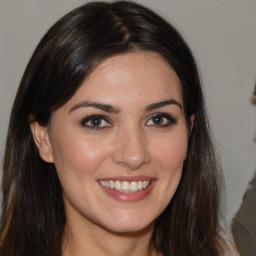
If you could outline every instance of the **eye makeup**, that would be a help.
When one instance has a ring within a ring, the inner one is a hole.
[[[109,118],[103,115],[89,115],[81,120],[80,123],[81,126],[84,127],[95,130],[99,130],[105,128],[112,127],[112,125],[110,123]]]
[[[100,130],[106,128],[110,128],[114,125],[112,125],[109,118],[104,115],[92,114],[94,115],[89,115],[81,120],[80,123],[81,126],[89,129],[96,130]],[[162,128],[169,127],[169,126],[177,124],[177,119],[172,116],[172,115],[165,113],[157,113],[152,115],[146,120],[145,125],[150,127],[151,126],[157,128]]]
[[[146,123],[147,126],[154,126],[158,128],[162,128],[177,124],[177,119],[172,116],[172,115],[165,113],[158,113],[151,116],[151,117]]]

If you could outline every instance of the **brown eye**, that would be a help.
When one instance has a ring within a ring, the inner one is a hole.
[[[169,125],[176,124],[177,122],[177,120],[170,115],[165,113],[159,113],[161,114],[156,114],[151,117],[146,123],[147,126],[165,127],[168,127]]]
[[[152,119],[153,124],[156,125],[162,125],[164,122],[165,121],[163,117],[159,115],[155,115]]]
[[[111,125],[108,121],[106,117],[99,115],[92,115],[85,118],[80,122],[81,124],[81,126],[86,127],[92,129],[101,129],[106,127],[110,127]]]
[[[100,127],[102,124],[102,119],[98,118],[93,118],[93,119],[89,121],[87,125],[89,125],[93,127]]]

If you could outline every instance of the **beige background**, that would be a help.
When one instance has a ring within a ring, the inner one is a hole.
[[[136,2],[142,3],[154,9],[174,24],[183,35],[191,47],[198,61],[207,101],[210,119],[216,140],[217,148],[221,156],[225,177],[227,192],[227,206],[224,215],[228,223],[239,206],[248,182],[254,174],[256,163],[255,159],[256,151],[256,146],[253,140],[256,128],[256,108],[250,105],[250,99],[256,76],[256,0],[250,0],[161,0],[140,0]],[[86,2],[77,0],[0,0],[0,153],[2,159],[5,138],[7,130],[9,114],[16,90],[27,62],[40,38],[51,24],[68,11]]]

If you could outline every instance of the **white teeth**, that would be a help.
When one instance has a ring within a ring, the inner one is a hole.
[[[104,180],[99,180],[99,183],[103,186],[120,191],[121,192],[136,192],[140,190],[144,189],[149,186],[150,182],[151,181],[134,181],[130,182],[126,181],[116,181],[108,180],[110,181]]]
[[[111,189],[115,188],[115,184],[111,179],[109,182],[109,186]]]
[[[124,192],[129,191],[130,187],[129,184],[130,183],[126,181],[122,181],[122,185],[121,188],[122,186],[122,191],[126,191]]]
[[[119,181],[115,181],[114,185],[115,183],[115,189],[120,190],[121,190],[121,182]]]
[[[101,180],[99,181],[101,185],[105,186],[105,181]]]
[[[137,185],[138,189],[141,190],[143,189],[143,182],[141,181],[139,181]]]
[[[145,188],[149,185],[149,181],[143,181],[143,188]]]
[[[130,183],[129,189],[132,191],[137,191],[138,189],[138,182],[134,181]]]

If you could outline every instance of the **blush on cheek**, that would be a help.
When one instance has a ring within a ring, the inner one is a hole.
[[[164,147],[161,148],[163,149],[158,151],[159,161],[163,164],[164,164],[166,168],[170,168],[173,169],[177,168],[181,165],[182,165],[185,159],[186,155],[187,147],[187,143],[186,142],[176,145],[176,147],[172,147],[168,146]]]
[[[64,144],[60,145],[56,149],[55,160],[55,164],[58,169],[63,175],[71,177],[82,177],[93,174],[97,169],[98,165],[105,159],[108,154],[106,148],[99,146],[94,147],[92,144],[83,142],[77,142],[69,143],[67,139]]]

